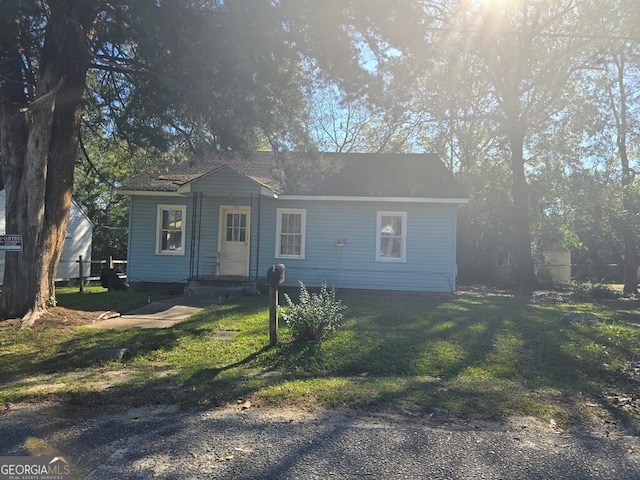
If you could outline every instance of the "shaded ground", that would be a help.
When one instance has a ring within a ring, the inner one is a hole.
[[[118,307],[114,305],[114,311],[96,311],[73,309],[59,306],[50,308],[33,328],[37,329],[74,327],[84,325],[98,325],[120,315]],[[584,407],[595,412],[580,425],[575,425],[571,431],[607,438],[631,433],[636,436],[640,435],[640,425],[630,426],[618,426],[614,417],[607,411],[594,404],[588,404]],[[556,432],[556,426],[552,423],[546,423],[532,417],[507,418],[502,422],[486,422],[479,418],[464,423],[464,428],[498,430],[516,427],[530,432],[551,433]],[[570,292],[536,292],[531,299],[531,303],[545,305],[572,303]],[[636,396],[615,396],[607,399],[612,408],[637,411],[640,407],[640,397]],[[445,417],[432,416],[428,418],[417,417],[421,423],[437,427],[460,428],[461,424],[451,422]],[[511,296],[511,292],[479,287],[465,290],[465,294],[482,296],[491,295]],[[166,301],[168,304],[187,303],[192,297],[178,297]],[[256,409],[254,404],[252,411],[260,411],[261,415],[278,415],[279,411],[270,409]],[[0,327],[12,328],[19,326],[19,320],[10,320],[0,323]],[[634,369],[636,375],[640,375],[640,358],[634,358],[630,367]],[[25,405],[5,405],[7,412],[21,410]],[[303,410],[292,409],[288,412],[291,417],[297,411],[299,415],[307,415]],[[88,416],[95,414],[89,409],[83,409],[77,412]],[[616,302],[633,302],[638,299],[615,299]],[[120,414],[114,411],[109,412],[116,416],[129,414],[128,410]],[[415,414],[407,411],[403,413],[410,418]],[[238,402],[244,404],[245,400],[241,398]],[[73,406],[78,410],[78,405]]]
[[[41,401],[4,405],[0,412],[0,451],[5,455],[52,455],[64,457],[69,463],[76,478],[88,479],[199,478],[241,479],[359,478],[492,479],[640,479],[640,428],[618,425],[610,412],[595,404],[585,404],[594,414],[584,417],[584,423],[563,431],[552,422],[532,417],[510,417],[491,421],[479,416],[460,421],[436,410],[431,413],[410,411],[398,406],[395,410],[306,408],[294,405],[277,408],[260,406],[253,398],[240,398],[234,403],[220,407],[182,411],[175,405],[133,407],[113,403],[96,406]],[[53,307],[34,328],[66,328],[81,325],[98,325],[111,315],[107,312]],[[571,303],[565,293],[539,292],[530,301],[537,304]],[[635,397],[610,399],[609,403],[618,409],[639,408]],[[510,295],[506,292],[475,289],[470,294],[485,295]],[[108,391],[120,379],[106,378],[103,388]]]
[[[101,311],[85,311],[57,306],[55,307],[50,307],[44,315],[34,325],[33,329],[44,329],[54,327],[70,327],[91,324],[102,320],[100,316],[109,312]],[[20,319],[9,319],[1,323],[0,326],[10,328],[17,328],[20,324]]]

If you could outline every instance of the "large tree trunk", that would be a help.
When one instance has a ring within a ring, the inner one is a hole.
[[[625,217],[622,234],[624,246],[624,283],[623,292],[626,294],[638,294],[637,254],[635,234],[631,222],[628,218],[633,207],[629,196],[634,194],[630,190],[630,186],[632,181],[626,145],[626,135],[620,135],[618,139],[618,148],[622,166],[622,203]]]
[[[624,215],[623,229],[622,233],[624,248],[624,282],[623,293],[628,294],[638,294],[637,256],[636,241],[632,223],[629,218],[633,207],[630,195],[634,195],[630,190],[633,174],[630,168],[627,149],[627,133],[628,129],[627,116],[627,93],[625,85],[625,74],[626,60],[623,53],[616,59],[618,71],[617,86],[619,90],[620,99],[619,112],[616,118],[617,136],[617,148],[621,164],[622,176],[621,184],[622,194],[622,204]],[[615,105],[612,99],[612,107],[615,113]],[[611,94],[611,99],[616,98]]]
[[[513,130],[509,135],[511,154],[512,178],[513,223],[514,245],[514,263],[513,267],[514,279],[517,288],[526,292],[533,291],[538,285],[531,252],[531,240],[529,214],[529,206],[528,185],[526,181],[524,167],[524,133]]]
[[[34,98],[31,102],[25,96],[23,80],[16,77],[16,66],[21,57],[17,50],[6,52],[8,60],[0,64],[0,74],[9,74],[10,84],[0,86],[0,104],[1,146],[6,162],[3,166],[6,198],[6,232],[23,236],[23,251],[6,253],[4,284],[0,302],[0,314],[2,318],[21,317],[23,327],[31,326],[42,314],[55,295],[55,276],[66,233],[73,183],[73,170],[75,165],[82,97],[91,58],[88,43],[95,18],[95,7],[90,0],[65,0],[50,3],[51,11],[46,29],[44,44],[40,55],[38,79]]]

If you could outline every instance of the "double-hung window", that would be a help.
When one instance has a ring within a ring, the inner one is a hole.
[[[383,262],[406,262],[406,244],[407,216],[407,212],[398,212],[378,211],[377,216],[376,261]]]
[[[166,205],[158,205],[157,210],[156,254],[169,254],[184,255],[185,250],[184,245],[185,237],[184,233],[186,214],[186,206]]]
[[[305,259],[306,209],[291,209],[277,208],[276,235],[276,247],[275,258],[294,258]]]

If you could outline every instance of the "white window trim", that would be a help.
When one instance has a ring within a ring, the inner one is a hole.
[[[376,245],[375,262],[406,263],[407,226],[407,211],[377,211],[376,232]],[[382,217],[384,216],[398,216],[402,217],[402,231],[401,235],[402,239],[402,254],[400,258],[388,257],[384,257],[380,255],[381,245],[381,241]]]
[[[156,240],[156,247],[155,249],[156,255],[180,255],[184,256],[186,252],[185,244],[186,240],[186,212],[187,208],[186,205],[180,205],[158,204],[157,207],[157,213],[155,234]],[[161,250],[161,244],[160,235],[162,227],[162,212],[167,210],[180,210],[182,213],[182,248],[179,250]]]
[[[306,243],[306,209],[282,208],[277,208],[276,230],[275,249],[275,258],[290,259],[305,259]],[[287,255],[281,254],[281,240],[282,218],[283,214],[301,214],[301,248],[300,255]]]

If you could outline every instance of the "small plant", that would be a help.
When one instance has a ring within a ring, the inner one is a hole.
[[[596,299],[617,299],[619,296],[619,294],[607,286],[605,285],[593,285],[590,291],[591,298]]]
[[[575,283],[572,296],[578,299],[598,299],[602,300],[607,299],[616,299],[619,295],[617,292],[605,285],[597,284],[581,284]]]
[[[549,264],[539,265],[536,272],[536,276],[540,284],[548,288],[553,286],[553,278]]]
[[[319,293],[309,293],[301,281],[299,303],[295,304],[286,293],[285,297],[289,308],[289,313],[283,313],[283,317],[290,329],[294,338],[301,341],[321,340],[327,333],[340,327],[343,316],[342,311],[348,308],[335,298],[335,288],[328,290],[325,282],[323,282]]]

